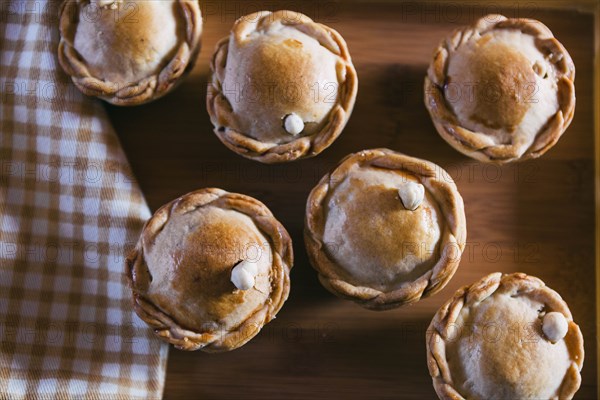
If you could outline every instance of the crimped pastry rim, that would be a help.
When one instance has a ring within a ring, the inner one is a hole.
[[[293,250],[290,236],[283,226],[263,203],[251,197],[214,188],[205,188],[186,194],[162,206],[144,225],[140,238],[125,261],[126,273],[131,288],[134,309],[139,317],[154,329],[156,335],[182,350],[202,350],[206,352],[219,352],[232,350],[243,345],[253,338],[267,323],[273,319],[288,298],[290,287],[289,275],[293,262]],[[244,214],[251,218],[258,228],[269,241],[272,250],[271,283],[272,290],[264,305],[249,317],[227,332],[198,332],[180,325],[143,295],[141,290],[148,282],[147,268],[144,257],[145,249],[148,245],[152,245],[154,239],[168,221],[170,215],[174,212],[208,206],[208,205],[231,209]]]
[[[490,14],[479,19],[470,26],[457,29],[440,43],[435,51],[424,82],[424,101],[436,129],[440,136],[457,151],[480,161],[500,164],[515,161],[538,158],[555,145],[572,121],[575,109],[575,67],[569,54],[562,44],[555,38],[549,28],[541,22],[533,19],[519,18],[507,18],[501,15]],[[458,48],[462,43],[470,40],[474,32],[483,33],[500,29],[517,29],[523,33],[534,36],[538,50],[545,49],[552,53],[557,73],[559,108],[542,129],[537,134],[531,146],[519,157],[513,145],[501,145],[487,146],[476,137],[482,132],[474,132],[460,125],[456,116],[450,107],[446,104],[443,87],[446,80],[446,72],[449,55],[447,50],[451,47]]]
[[[305,219],[304,238],[309,259],[313,267],[318,273],[319,280],[326,289],[339,297],[351,300],[366,308],[374,310],[385,310],[412,303],[441,291],[456,272],[466,241],[466,223],[463,201],[456,186],[447,173],[440,177],[441,167],[431,162],[401,154],[388,149],[381,148],[362,151],[348,155],[330,172],[324,176],[312,190],[307,200]],[[380,291],[366,286],[356,286],[345,281],[337,272],[341,267],[323,251],[322,231],[326,218],[323,211],[323,204],[331,188],[331,182],[333,175],[336,182],[341,182],[350,167],[357,163],[388,169],[404,170],[414,175],[436,199],[445,221],[439,247],[441,252],[440,259],[426,272],[414,281],[403,284],[400,288],[387,292]],[[441,204],[440,197],[444,199],[449,204]]]
[[[568,347],[570,354],[574,354],[571,364],[560,387],[560,391],[554,399],[560,400],[571,399],[580,387],[581,381],[580,372],[583,366],[584,356],[583,337],[578,325],[574,323],[571,313],[566,303],[557,292],[546,286],[542,280],[522,273],[503,274],[499,273],[493,273],[484,277],[471,285],[463,286],[447,301],[440,308],[436,313],[430,324],[426,334],[426,345],[428,369],[436,392],[441,400],[466,400],[454,386],[445,352],[446,341],[442,332],[454,324],[462,308],[482,301],[493,294],[499,289],[513,289],[517,295],[529,295],[533,293],[544,298],[554,306],[555,310],[562,313],[569,323],[569,333],[572,343]]]
[[[227,112],[231,109],[231,105],[221,90],[227,58],[230,36],[223,37],[216,45],[210,64],[210,74],[207,95],[207,110],[214,127],[214,132],[224,145],[241,156],[268,164],[286,162],[317,155],[332,144],[342,132],[352,112],[355,103],[358,87],[358,80],[356,70],[352,62],[346,42],[337,31],[325,25],[316,22],[301,13],[287,10],[280,10],[274,12],[260,11],[242,17],[236,21],[232,30],[233,35],[240,36],[250,21],[257,21],[255,25],[266,26],[278,21],[289,27],[308,26],[330,36],[339,48],[339,52],[320,43],[325,48],[336,55],[343,61],[345,66],[346,78],[344,82],[339,82],[340,90],[337,102],[328,115],[328,120],[324,125],[321,131],[309,136],[304,136],[283,144],[267,143],[253,138],[219,123],[219,115]],[[304,29],[302,33],[309,34]],[[294,14],[294,18],[289,17]]]
[[[105,81],[96,77],[91,74],[84,61],[78,53],[73,44],[72,29],[73,19],[77,14],[78,8],[90,0],[64,0],[59,9],[59,22],[60,40],[58,50],[58,60],[63,69],[71,78],[76,87],[86,95],[100,98],[112,104],[123,106],[130,106],[142,104],[155,100],[163,96],[181,82],[181,78],[192,70],[201,47],[202,21],[201,9],[198,1],[180,0],[175,0],[179,4],[186,23],[185,31],[186,35],[185,41],[182,42],[169,63],[159,72],[144,78],[136,82],[129,83],[125,86],[118,82]]]

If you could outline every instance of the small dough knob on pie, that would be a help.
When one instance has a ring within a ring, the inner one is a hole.
[[[543,323],[542,328],[543,332],[546,337],[550,342],[555,343],[564,338],[567,333],[569,328],[568,323],[566,319],[562,313],[558,312],[550,312],[543,317]]]
[[[304,129],[305,125],[302,119],[295,113],[291,113],[284,117],[284,128],[286,132],[292,135],[297,135],[301,133]]]
[[[231,276],[231,281],[237,289],[242,290],[247,290],[255,286],[255,279],[258,272],[256,263],[254,263],[247,261],[241,261],[232,269]]]
[[[398,193],[401,200],[405,208],[412,211],[416,210],[420,206],[423,201],[424,197],[424,187],[422,184],[413,182],[407,182],[398,189]]]

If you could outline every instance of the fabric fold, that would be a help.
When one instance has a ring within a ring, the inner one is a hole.
[[[135,243],[143,225],[150,213],[101,103],[79,93],[58,65],[56,54],[59,39],[57,21],[58,1],[16,1],[4,2],[0,22],[0,298],[0,399],[62,399],[157,399],[162,397],[168,349],[134,313],[124,273],[124,261],[127,252]]]

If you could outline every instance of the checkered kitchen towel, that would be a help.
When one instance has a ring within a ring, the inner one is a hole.
[[[58,1],[0,0],[0,320],[0,399],[149,399],[162,397],[168,348],[154,338],[152,333],[133,313],[123,267],[126,248],[134,243],[149,212],[139,187],[132,179],[127,162],[100,102],[82,95],[74,88],[57,63],[58,28],[57,23]]]

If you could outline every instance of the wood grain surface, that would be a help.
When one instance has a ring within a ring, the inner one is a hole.
[[[205,22],[202,53],[193,72],[175,92],[154,103],[136,108],[107,108],[152,210],[176,197],[197,188],[213,186],[254,196],[264,202],[288,229],[294,241],[295,260],[290,298],[276,319],[245,347],[226,354],[188,353],[170,349],[165,395],[166,399],[335,399],[436,399],[425,358],[425,331],[436,309],[461,286],[471,283],[488,273],[520,271],[540,277],[566,299],[585,337],[586,355],[582,386],[575,399],[597,398],[594,242],[594,131],[593,74],[593,15],[575,11],[543,10],[543,2],[515,8],[460,6],[454,3],[424,6],[419,3],[328,2],[321,1],[272,2],[203,2]],[[415,305],[385,312],[373,312],[334,297],[322,288],[308,262],[301,237],[306,196],[322,175],[347,153],[373,147],[386,147],[435,162],[451,172],[464,198],[468,227],[467,247],[457,274],[442,292]],[[208,62],[217,40],[226,35],[237,17],[261,9],[289,8],[299,11],[338,30],[345,37],[359,75],[359,90],[355,111],[340,138],[318,157],[284,165],[267,166],[243,158],[227,150],[214,135],[205,107]],[[540,160],[500,167],[481,164],[458,154],[437,135],[423,104],[422,84],[432,52],[439,40],[460,25],[468,23],[488,12],[501,12],[510,17],[534,17],[546,23],[571,54],[577,69],[576,87],[577,105],[574,122],[556,146]]]

